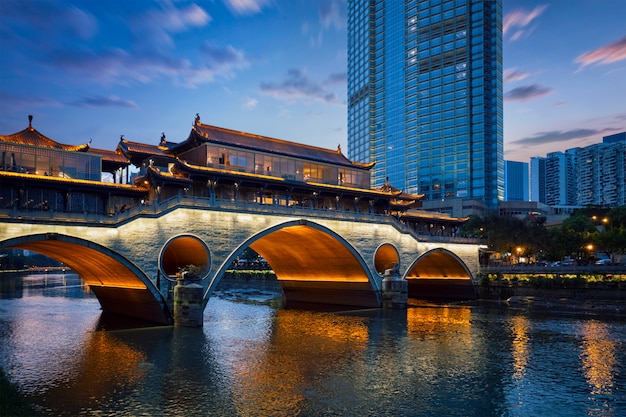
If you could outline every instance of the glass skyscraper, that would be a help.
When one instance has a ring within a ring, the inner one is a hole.
[[[372,187],[381,187],[387,180],[394,186],[410,193],[422,193],[432,200],[455,198],[483,200],[488,207],[495,207],[504,195],[502,60],[502,0],[348,0],[348,157],[355,162],[377,162],[372,171]]]

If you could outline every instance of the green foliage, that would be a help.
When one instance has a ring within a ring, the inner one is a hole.
[[[185,271],[186,272],[185,277],[185,279],[194,280],[198,280],[203,277],[202,276],[204,272],[204,267],[191,264],[190,264],[179,269],[179,273],[182,275]]]
[[[575,210],[570,217],[564,220],[561,226],[545,228],[546,217],[529,217],[522,219],[510,216],[501,216],[496,213],[490,213],[483,216],[471,216],[459,230],[461,236],[483,239],[491,250],[503,253],[516,253],[516,247],[522,250],[521,255],[537,259],[558,260],[568,257],[592,260],[593,253],[602,252],[609,254],[626,253],[626,205],[612,209],[592,207]],[[593,244],[593,249],[589,251],[588,246]]]

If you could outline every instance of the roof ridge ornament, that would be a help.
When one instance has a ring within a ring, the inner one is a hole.
[[[199,125],[200,123],[200,117],[199,113],[196,113],[195,124],[195,125]]]
[[[29,129],[33,130],[32,129],[34,128],[32,128],[32,124],[33,116],[32,115],[28,115],[29,123]]]

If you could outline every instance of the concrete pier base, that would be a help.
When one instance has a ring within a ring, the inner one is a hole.
[[[174,289],[174,323],[176,326],[191,327],[203,327],[203,308],[202,304],[203,294],[203,287],[197,284],[189,284],[185,285],[184,279],[179,279]]]
[[[382,302],[383,308],[404,309],[408,307],[408,280],[402,279],[398,274],[397,266],[395,269],[386,269],[382,283]]]

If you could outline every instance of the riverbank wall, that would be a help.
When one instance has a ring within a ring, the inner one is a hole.
[[[594,281],[582,276],[571,277],[571,278],[537,276],[521,276],[517,275],[511,279],[490,279],[484,276],[479,280],[478,291],[479,299],[485,301],[493,301],[513,307],[541,310],[545,310],[591,314],[608,314],[626,318],[626,280],[614,280],[610,276],[601,281]]]

